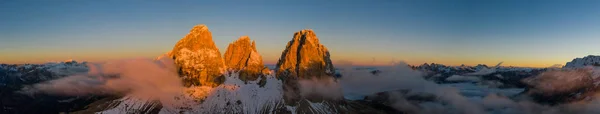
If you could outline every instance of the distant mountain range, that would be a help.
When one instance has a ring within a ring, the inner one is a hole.
[[[411,90],[383,91],[366,96],[362,99],[347,99],[339,86],[339,80],[354,74],[351,73],[340,73],[349,71],[368,72],[369,76],[376,77],[380,74],[390,72],[374,67],[356,67],[349,69],[335,68],[331,61],[328,49],[320,43],[318,38],[313,30],[307,29],[296,32],[286,46],[277,64],[271,67],[264,66],[261,56],[256,48],[257,43],[253,41],[247,36],[243,36],[229,44],[228,48],[223,56],[212,40],[212,35],[207,26],[203,25],[195,25],[188,34],[175,44],[172,50],[156,58],[155,61],[169,60],[177,67],[176,71],[182,81],[183,90],[180,95],[168,100],[180,105],[174,105],[167,103],[162,99],[144,98],[133,94],[105,94],[70,96],[28,92],[27,90],[35,88],[34,84],[44,83],[48,81],[91,72],[90,63],[70,61],[42,64],[0,65],[0,113],[58,113],[62,112],[77,113],[363,113],[367,114],[404,113],[410,113],[412,111],[396,108],[396,104],[388,102],[397,91],[408,100],[409,104],[419,104],[425,102],[445,102],[433,94],[409,94]],[[580,100],[595,93],[598,87],[595,83],[599,81],[592,70],[585,70],[585,66],[598,66],[600,62],[600,56],[589,56],[582,58],[578,58],[566,64],[563,69],[555,68],[536,68],[506,67],[498,65],[491,67],[486,65],[466,66],[450,66],[432,63],[428,64],[404,66],[423,75],[424,79],[440,84],[469,83],[497,88],[527,88],[517,96],[529,96],[541,103],[567,103]],[[573,75],[578,80],[570,81],[557,80],[565,75],[558,75],[565,72]],[[128,78],[118,76],[122,74],[103,74],[99,75],[117,75],[111,78]],[[558,84],[549,88],[543,84]],[[571,93],[578,93],[577,97]]]
[[[582,58],[576,58],[571,61],[572,62],[567,62],[564,68],[575,68],[589,66],[600,66],[600,56],[590,55],[587,56]]]

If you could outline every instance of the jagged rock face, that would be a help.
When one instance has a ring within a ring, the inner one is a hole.
[[[240,72],[240,79],[245,81],[250,80],[255,80],[259,77],[264,73],[268,72],[268,68],[265,67],[261,56],[256,49],[256,45],[254,41],[251,41],[248,36],[242,36],[237,40],[232,43],[230,43],[225,53],[224,60],[225,58],[225,63],[229,69]]]
[[[599,56],[590,55],[583,58],[578,58],[574,59],[570,62],[567,62],[564,68],[578,68],[588,66],[600,66],[600,56]]]
[[[283,80],[284,97],[286,104],[291,105],[296,105],[300,101],[305,98],[309,100],[319,102],[323,100],[329,101],[328,99],[316,98],[308,98],[305,96],[301,96],[300,91],[299,84],[299,80],[304,79],[313,79],[319,80],[327,78],[332,78],[334,70],[333,66],[331,62],[329,53],[326,47],[319,43],[318,38],[312,30],[302,30],[295,33],[293,39],[287,44],[286,48],[283,52],[281,57],[278,62],[276,68],[277,72],[276,76]]]
[[[301,79],[308,79],[312,77],[316,77],[319,78],[323,76],[329,76],[333,75],[334,68],[331,61],[329,52],[326,47],[319,43],[319,40],[316,35],[312,30],[302,30],[294,34],[294,38],[287,44],[286,48],[283,52],[282,55],[277,64],[277,76],[282,76],[284,75],[293,77],[297,77]]]
[[[219,51],[213,42],[211,33],[205,25],[197,25],[193,27],[193,28],[188,35],[187,35],[179,41],[177,43],[171,52],[168,53],[169,56],[174,59],[176,65],[179,69],[179,74],[183,77],[184,85],[188,86],[195,85],[201,85],[214,87],[220,85],[224,80],[223,73],[226,68],[223,61]]]

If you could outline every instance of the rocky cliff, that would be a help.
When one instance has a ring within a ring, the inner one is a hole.
[[[167,54],[170,57],[174,59],[176,65],[179,69],[178,72],[183,78],[184,85],[188,86],[195,85],[201,85],[215,87],[224,82],[223,74],[226,68],[220,53],[212,39],[212,34],[205,25],[195,25],[192,29],[185,37],[178,41],[172,51]]]
[[[225,62],[229,69],[240,73],[240,79],[244,81],[251,80],[256,80],[265,73],[269,73],[269,69],[265,67],[263,63],[262,56],[257,52],[255,42],[250,40],[249,36],[242,36],[237,40],[229,44],[224,56]]]
[[[319,78],[323,76],[329,76],[333,75],[334,68],[331,61],[329,52],[326,47],[319,43],[319,40],[313,30],[307,29],[295,33],[293,39],[289,41],[279,60],[277,64],[277,76],[287,76],[296,77],[302,79],[308,79],[312,77]]]
[[[303,99],[314,101],[329,100],[327,99],[323,99],[322,96],[303,96],[300,90],[299,80],[331,80],[325,78],[332,78],[334,69],[330,59],[330,54],[326,47],[319,43],[319,40],[316,35],[312,30],[302,30],[295,33],[293,39],[289,41],[278,62],[276,68],[277,73],[276,74],[278,78],[283,80],[283,86],[285,102],[289,105],[302,104],[298,103]]]

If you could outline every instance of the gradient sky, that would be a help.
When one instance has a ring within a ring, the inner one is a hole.
[[[373,1],[308,1],[228,1],[222,2],[200,1],[157,1],[148,0],[121,1],[101,0],[97,1],[79,0],[41,0],[37,1],[17,0],[0,0],[0,63],[39,63],[70,59],[90,61],[103,61],[117,59],[139,57],[155,57],[172,49],[176,42],[188,33],[195,24],[206,24],[212,33],[214,41],[223,54],[228,44],[243,35],[247,35],[257,43],[257,48],[267,64],[274,64],[295,31],[309,28],[314,30],[322,43],[329,48],[334,62],[345,60],[358,65],[379,65],[388,64],[394,61],[405,61],[410,64],[437,63],[456,65],[495,64],[504,60],[504,65],[542,67],[565,63],[577,57],[600,54],[600,1],[589,0],[579,1],[566,0],[562,1],[500,0],[471,0],[449,1],[414,0],[400,1],[389,0]]]

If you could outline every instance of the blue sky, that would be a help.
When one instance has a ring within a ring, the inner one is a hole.
[[[600,1],[585,0],[579,1],[486,0],[436,1],[431,0],[419,1],[395,1],[391,0],[373,1],[343,1],[339,0],[327,1],[211,1],[112,1],[108,0],[98,1],[59,0],[53,1],[33,1],[1,0],[0,5],[0,63],[35,63],[71,59],[93,61],[138,57],[155,57],[166,52],[196,24],[206,24],[212,32],[216,44],[223,53],[228,43],[233,41],[243,35],[247,35],[257,42],[257,48],[267,63],[271,64],[276,61],[295,31],[313,28],[323,44],[330,49],[333,61],[345,60],[364,65],[376,65],[387,64],[393,61],[405,61],[411,64],[421,64],[425,62],[431,62],[455,65],[466,64],[494,64],[501,61],[508,65],[541,67],[564,63],[574,58],[600,53],[600,41],[600,13]]]

